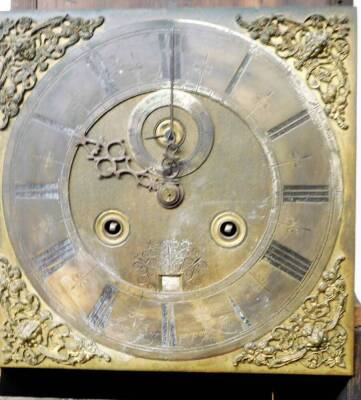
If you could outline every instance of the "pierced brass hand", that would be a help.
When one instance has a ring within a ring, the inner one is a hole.
[[[88,138],[84,135],[77,144],[78,147],[83,147],[87,153],[87,160],[94,161],[99,172],[99,178],[101,179],[115,177],[119,179],[126,174],[130,175],[134,177],[138,185],[143,187],[151,191],[157,191],[160,183],[159,179],[152,174],[148,169],[138,170],[131,167],[132,158],[128,156],[125,140],[105,142],[103,138],[96,140]]]
[[[162,207],[170,209],[176,207],[182,202],[184,195],[183,189],[179,183],[158,178],[147,169],[139,170],[132,168],[131,164],[132,160],[128,155],[124,140],[105,142],[103,138],[96,140],[88,138],[84,135],[77,144],[78,147],[84,148],[87,153],[87,160],[94,161],[99,173],[99,179],[105,179],[115,177],[119,179],[126,174],[133,176],[139,186],[146,188],[151,192],[157,192],[157,198]]]

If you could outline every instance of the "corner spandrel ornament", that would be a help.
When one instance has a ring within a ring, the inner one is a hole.
[[[298,311],[282,324],[274,328],[270,334],[258,341],[248,343],[242,349],[240,353],[234,360],[235,367],[241,364],[253,364],[270,368],[279,368],[299,361],[306,368],[314,369],[324,365],[331,368],[335,367],[346,368],[344,360],[347,332],[340,322],[346,310],[346,304],[347,298],[345,281],[340,270],[344,257],[339,257],[331,268],[325,271],[314,294],[307,297]]]
[[[348,40],[350,30],[348,18],[335,16],[328,18],[317,14],[307,17],[302,23],[287,18],[283,15],[277,15],[269,17],[262,17],[250,22],[245,22],[240,15],[235,19],[240,27],[247,29],[252,39],[258,40],[265,45],[273,47],[277,55],[284,59],[292,59],[294,67],[298,70],[304,72],[306,81],[309,87],[317,91],[324,105],[324,109],[327,116],[335,121],[341,129],[347,129],[346,112],[350,90],[350,85],[348,73],[345,67],[345,60],[350,53],[350,46]]]
[[[74,333],[70,327],[59,321],[47,310],[42,306],[39,297],[29,290],[19,268],[10,264],[6,258],[0,256],[0,306],[2,321],[0,328],[0,357],[4,364],[13,363],[24,363],[34,367],[40,365],[46,360],[62,365],[72,366],[86,363],[94,358],[99,358],[106,362],[110,362],[110,356],[102,351],[93,341]]]
[[[0,130],[6,129],[11,119],[18,114],[26,93],[34,88],[38,80],[38,73],[44,72],[48,69],[50,61],[58,60],[66,53],[67,49],[81,40],[88,40],[93,37],[94,32],[104,21],[103,17],[92,19],[74,18],[67,15],[52,18],[43,22],[38,22],[28,17],[23,17],[16,20],[6,19],[0,21]]]

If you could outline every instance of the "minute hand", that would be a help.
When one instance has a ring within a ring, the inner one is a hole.
[[[174,61],[174,27],[171,32],[171,41],[170,68],[170,127],[171,133],[174,137],[174,71],[175,67],[174,66],[175,62]]]

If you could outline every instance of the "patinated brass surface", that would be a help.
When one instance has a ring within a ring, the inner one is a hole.
[[[1,363],[8,366],[25,366],[145,370],[302,373],[347,375],[352,373],[353,319],[355,124],[355,18],[352,8],[272,10],[177,10],[80,12],[67,16],[49,14],[5,15],[0,33],[3,131],[0,138],[2,168],[0,345]]]

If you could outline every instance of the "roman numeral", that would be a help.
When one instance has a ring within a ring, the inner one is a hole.
[[[87,319],[93,328],[98,329],[104,329],[110,317],[114,300],[119,290],[114,286],[108,283],[104,288],[100,296],[92,309],[88,315]]]
[[[28,184],[16,185],[15,190],[15,194],[16,198],[25,199],[48,199],[55,200],[59,199],[58,185],[57,183],[41,184],[32,184]]]
[[[251,324],[250,320],[249,320],[241,309],[239,305],[235,302],[233,298],[229,297],[229,301],[237,318],[245,325],[250,328]]]
[[[34,261],[43,277],[46,278],[48,277],[59,269],[69,260],[74,257],[75,251],[73,245],[69,238],[59,242],[50,248],[40,255],[34,258]]]
[[[299,126],[308,120],[310,117],[307,111],[305,110],[299,113],[267,131],[267,136],[272,140],[274,140],[289,132],[295,128]]]
[[[74,133],[74,129],[59,122],[45,116],[39,114],[35,114],[33,118],[36,121],[42,124],[43,125],[48,127],[60,133],[63,133],[71,137]]]
[[[87,63],[90,69],[98,80],[99,83],[106,95],[110,95],[114,94],[117,90],[115,83],[111,76],[109,71],[104,63],[103,59],[97,52],[93,51],[87,59]]]
[[[329,202],[329,185],[283,185],[283,202],[309,202],[313,203],[322,202]]]
[[[168,33],[163,33],[159,35],[159,42],[161,53],[161,64],[162,74],[165,79],[179,79],[181,75],[181,35],[173,30]]]
[[[174,311],[174,305],[171,303],[164,303],[161,305],[162,319],[162,325],[161,332],[162,342],[162,346],[168,347],[176,345],[176,329]]]
[[[251,54],[247,53],[243,59],[232,77],[225,90],[225,94],[226,96],[230,94],[234,89],[244,72],[248,66],[251,60]]]
[[[311,265],[311,261],[303,257],[294,251],[282,245],[276,241],[273,241],[271,244],[264,257],[275,267],[286,273],[300,282],[302,280],[309,269]]]

